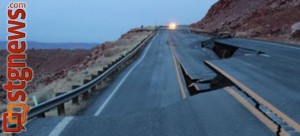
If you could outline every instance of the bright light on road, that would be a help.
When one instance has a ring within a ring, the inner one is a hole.
[[[177,24],[175,23],[170,23],[169,25],[169,29],[174,30],[177,28]]]

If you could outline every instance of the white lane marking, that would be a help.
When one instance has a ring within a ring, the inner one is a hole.
[[[65,117],[51,132],[48,136],[59,136],[65,128],[74,118],[75,117]]]
[[[150,43],[150,44],[147,48],[142,57],[128,72],[119,83],[113,91],[109,96],[99,108],[94,115],[95,116],[99,116],[103,110],[107,105],[112,98],[119,89],[124,82],[131,73],[142,61],[145,57],[148,51],[152,44],[153,40]]]

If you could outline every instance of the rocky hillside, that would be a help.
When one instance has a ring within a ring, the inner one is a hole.
[[[299,43],[300,39],[300,15],[299,17],[300,9],[300,0],[220,0],[214,4],[208,12],[206,16],[200,21],[190,26],[208,31],[215,32],[225,32],[240,37],[249,37],[289,42]]]
[[[91,50],[74,50],[52,49],[54,50],[41,49],[33,50],[35,49],[31,49],[27,51],[27,63],[34,71],[34,77],[33,81],[29,83],[27,90],[28,93],[36,91],[36,86],[42,82],[60,73],[63,71],[71,70],[73,66],[84,60],[84,58],[90,54]],[[6,81],[6,57],[9,53],[5,50],[0,50],[0,83],[1,85],[5,83]],[[3,90],[2,92],[0,87],[0,100],[6,98],[5,93]]]
[[[81,85],[84,79],[87,79],[91,77],[91,75],[96,73],[104,67],[111,63],[118,58],[132,49],[152,32],[155,29],[151,27],[152,28],[136,29],[132,29],[127,33],[121,36],[121,38],[115,41],[107,42],[97,46],[90,50],[79,49],[75,50],[55,49],[31,49],[27,50],[27,63],[34,71],[34,80],[31,82],[29,84],[25,91],[29,94],[29,102],[32,102],[32,96],[36,96],[39,101],[43,101],[55,96],[55,92],[63,92],[70,91],[73,85]],[[8,53],[6,50],[0,50],[0,84],[3,85],[6,81],[6,57]],[[6,96],[6,92],[0,88],[0,114],[5,110]]]

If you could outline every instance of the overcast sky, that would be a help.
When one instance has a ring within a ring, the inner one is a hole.
[[[218,0],[207,0],[203,1],[199,0],[123,0],[32,0],[27,2],[27,27],[25,30],[27,33],[27,40],[43,42],[94,42],[101,43],[105,41],[109,41],[119,39],[120,35],[128,31],[129,29],[143,25],[159,25],[166,24],[169,22],[176,22],[180,24],[189,24],[197,21],[204,17],[211,5]],[[0,41],[6,40],[7,32],[7,19],[6,12],[9,1],[7,0],[0,1]]]

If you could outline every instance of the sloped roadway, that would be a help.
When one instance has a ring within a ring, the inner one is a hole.
[[[48,135],[52,136],[63,135],[77,136],[89,135],[96,136],[103,135],[107,136],[112,135],[144,136],[161,135],[177,136],[186,135],[228,135],[232,136],[249,135],[276,135],[237,100],[224,89],[220,89],[212,92],[191,96],[186,91],[186,87],[182,87],[183,84],[181,72],[176,71],[177,67],[176,58],[173,54],[169,44],[169,30],[165,28],[161,28],[156,35],[144,49],[136,61],[131,64],[112,80],[110,85],[102,91],[103,93],[93,97],[87,108],[76,116],[72,117],[64,117],[38,118],[31,121],[27,126],[27,131],[18,135],[28,135],[33,136]],[[197,39],[194,34],[188,33],[179,34],[177,38],[189,38],[189,35]],[[199,37],[199,40],[193,44],[199,44],[203,38]],[[187,30],[189,28],[183,27],[179,29]],[[179,33],[187,31],[175,31]],[[194,63],[204,63],[200,61]],[[179,36],[184,34],[184,37]]]

